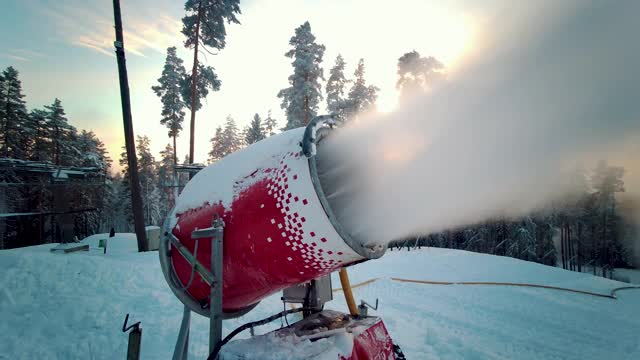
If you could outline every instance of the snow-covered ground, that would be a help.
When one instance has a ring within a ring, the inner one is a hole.
[[[603,293],[628,284],[513,259],[452,250],[427,248],[415,251],[388,252],[382,259],[357,265],[349,270],[352,284],[375,278],[381,279],[353,290],[356,298],[373,302],[379,297],[381,305],[376,313],[382,317],[392,337],[402,348],[409,359],[640,359],[640,290],[619,291],[617,300],[559,291],[531,288],[461,285],[429,285],[391,281],[391,277],[439,281],[476,281],[521,282],[558,286]],[[167,359],[171,357],[183,309],[165,283],[155,252],[138,254],[133,234],[119,234],[109,244],[109,251],[105,256],[97,246],[98,240],[107,235],[97,235],[84,240],[91,245],[91,251],[66,254],[54,254],[49,251],[53,244],[0,252],[0,359],[123,359],[126,355],[127,335],[120,332],[125,314],[130,313],[133,321],[143,321],[142,355],[143,359]],[[262,318],[282,310],[282,305],[277,294],[266,299],[245,317],[223,322],[227,332],[246,322]],[[190,357],[206,358],[208,320],[194,314],[190,342]],[[327,308],[347,311],[341,292],[337,292]],[[263,334],[280,326],[280,321],[256,331]],[[334,277],[334,289],[340,286]]]

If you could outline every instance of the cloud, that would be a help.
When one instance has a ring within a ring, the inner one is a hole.
[[[48,2],[44,0],[32,0],[27,3],[36,12],[42,13],[46,19],[51,21],[56,31],[64,41],[73,45],[90,49],[104,55],[113,56],[114,49],[113,10],[110,2],[89,2],[76,0],[63,2]],[[122,4],[125,48],[128,53],[144,57],[150,52],[164,53],[167,47],[180,44],[182,40],[180,31],[182,24],[169,13],[170,8],[157,3],[144,0],[140,0],[132,3]],[[143,11],[143,9],[153,8],[156,15],[151,18],[148,11]],[[164,12],[157,9],[167,9]]]
[[[19,48],[14,48],[12,49],[8,49],[6,54],[2,55],[5,57],[14,60],[24,62],[30,62],[34,58],[41,58],[46,56],[39,52],[31,50]]]
[[[29,62],[30,60],[30,59],[23,57],[11,54],[5,54],[4,57],[15,60],[25,62]]]

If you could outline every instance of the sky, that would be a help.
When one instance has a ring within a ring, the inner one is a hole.
[[[288,85],[287,77],[292,73],[291,60],[284,55],[296,27],[309,20],[318,43],[327,46],[323,63],[326,79],[338,53],[347,61],[346,75],[351,78],[358,59],[365,58],[366,80],[380,88],[378,106],[381,111],[391,111],[396,104],[397,92],[395,88],[397,59],[404,53],[415,50],[426,56],[435,56],[451,70],[466,56],[482,27],[483,11],[462,1],[431,1],[407,0],[392,2],[357,0],[262,0],[258,1],[241,1],[240,25],[227,26],[227,48],[201,60],[215,68],[222,82],[221,91],[209,94],[196,120],[195,162],[205,162],[215,128],[224,124],[227,115],[231,115],[241,128],[247,126],[255,113],[265,117],[269,109],[282,127],[286,122],[276,93]],[[80,129],[93,130],[105,142],[116,167],[124,141],[116,59],[113,50],[114,35],[112,2],[105,0],[4,0],[0,20],[0,69],[12,65],[19,71],[29,109],[51,104],[55,97],[61,98],[71,124]],[[161,74],[167,47],[176,46],[187,70],[191,68],[193,54],[184,48],[181,19],[184,15],[183,1],[161,0],[122,0],[122,8],[135,135],[149,135],[155,156],[170,142],[166,128],[159,123],[162,104],[151,89]],[[179,159],[188,153],[188,110],[183,131],[178,141]],[[324,101],[320,112],[326,112]]]

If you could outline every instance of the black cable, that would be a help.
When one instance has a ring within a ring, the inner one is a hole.
[[[299,312],[307,309],[302,307],[300,308],[286,310],[268,317],[264,319],[252,322],[247,323],[239,327],[234,330],[221,341],[217,344],[207,359],[208,360],[215,360],[221,348],[227,343],[234,337],[241,332],[247,329],[257,326],[263,325],[273,321],[286,315]]]

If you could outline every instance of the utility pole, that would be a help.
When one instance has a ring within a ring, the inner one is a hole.
[[[132,121],[130,98],[124,46],[120,4],[120,0],[113,0],[114,9],[115,29],[116,40],[115,44],[118,68],[122,108],[126,147],[129,170],[129,177],[131,188],[131,196],[135,230],[139,252],[148,251],[148,246],[144,224],[142,200],[140,192],[140,184],[139,179]]]

